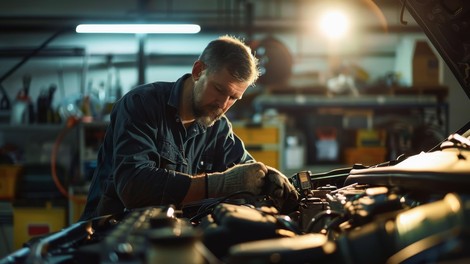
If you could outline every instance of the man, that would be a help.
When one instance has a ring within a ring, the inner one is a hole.
[[[259,75],[256,58],[252,55],[249,47],[234,37],[224,36],[209,43],[193,66],[191,74],[186,74],[175,82],[159,82],[143,85],[132,90],[117,102],[113,108],[104,140],[98,154],[98,163],[90,188],[87,204],[81,220],[97,216],[122,212],[125,208],[129,209],[168,204],[181,205],[206,198],[221,197],[238,191],[245,190],[259,195],[267,178],[270,184],[270,195],[280,200],[298,197],[295,189],[283,174],[255,160],[246,150],[241,140],[233,133],[231,124],[224,114],[237,100],[241,99],[247,88],[254,83]]]

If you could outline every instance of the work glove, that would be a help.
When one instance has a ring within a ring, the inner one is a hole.
[[[260,194],[261,190],[264,185],[264,180],[265,176],[268,171],[266,166],[262,163],[258,162],[253,162],[255,163],[240,164],[230,168],[223,172],[213,173],[207,174],[207,179],[208,197],[219,197],[228,195],[240,191],[247,191],[256,195]]]
[[[289,181],[287,177],[281,172],[267,165],[268,170],[266,178],[266,182],[263,191],[266,195],[268,195],[273,199],[274,205],[278,208],[280,212],[285,214],[290,213],[296,210],[298,206],[298,201],[299,195],[297,191],[293,185]]]

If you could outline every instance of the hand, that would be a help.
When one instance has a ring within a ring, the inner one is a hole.
[[[268,166],[268,170],[266,182],[264,189],[267,195],[271,196],[274,201],[275,205],[280,211],[282,213],[289,213],[293,211],[298,205],[298,201],[299,195],[296,190],[294,186],[290,183],[288,179],[284,174],[277,170],[273,168]]]
[[[240,164],[228,169],[221,173],[212,173],[207,175],[208,185],[208,193],[209,197],[218,197],[225,196],[238,191],[247,191],[257,195],[261,192],[261,190],[264,185],[264,180],[265,176],[268,171],[267,167],[263,163],[257,162],[253,162],[255,163]]]

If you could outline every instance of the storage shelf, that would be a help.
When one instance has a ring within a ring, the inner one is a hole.
[[[28,131],[45,131],[43,132],[52,131],[58,131],[64,128],[65,128],[65,124],[0,124],[0,129],[5,132],[9,132]]]
[[[288,94],[290,95],[260,95],[255,99],[253,104],[256,109],[262,109],[270,107],[278,108],[281,107],[302,107],[311,106],[315,107],[328,106],[335,106],[359,108],[366,107],[372,108],[387,107],[402,107],[411,106],[415,107],[419,106],[423,107],[430,106],[435,106],[443,103],[438,102],[435,96],[429,95],[401,95],[397,96],[383,95],[361,95],[357,97],[351,96],[334,96],[302,95]]]
[[[306,139],[307,161],[307,166],[313,166],[331,163],[352,163],[352,160],[367,163],[365,157],[370,155],[375,157],[381,162],[392,159],[401,154],[409,154],[420,149],[425,152],[431,140],[425,138],[417,139],[412,137],[413,130],[420,127],[432,127],[438,134],[447,135],[448,131],[449,110],[448,103],[438,96],[431,94],[398,94],[394,95],[388,94],[376,95],[366,94],[358,96],[334,96],[303,94],[263,94],[254,99],[253,106],[258,114],[262,114],[269,109],[275,109],[277,113],[284,114],[295,123],[297,129],[301,130]],[[368,130],[392,135],[379,145],[373,145],[369,147],[380,147],[385,153],[384,161],[379,155],[374,155],[373,148],[366,149],[367,155],[362,155],[347,150],[365,150],[356,148],[364,147],[357,143],[359,132]],[[323,139],[320,133],[323,129],[331,129],[335,132],[333,138]],[[327,159],[319,154],[329,153],[335,150],[335,158],[328,156]],[[320,143],[330,143],[327,148],[321,147]],[[411,141],[420,141],[419,145],[412,146]],[[351,159],[347,159],[347,153],[355,153]],[[372,164],[376,160],[367,162]]]

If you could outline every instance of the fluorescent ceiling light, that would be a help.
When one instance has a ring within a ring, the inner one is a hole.
[[[142,34],[193,34],[198,33],[201,29],[199,25],[193,24],[81,24],[76,27],[76,33],[109,33]]]

